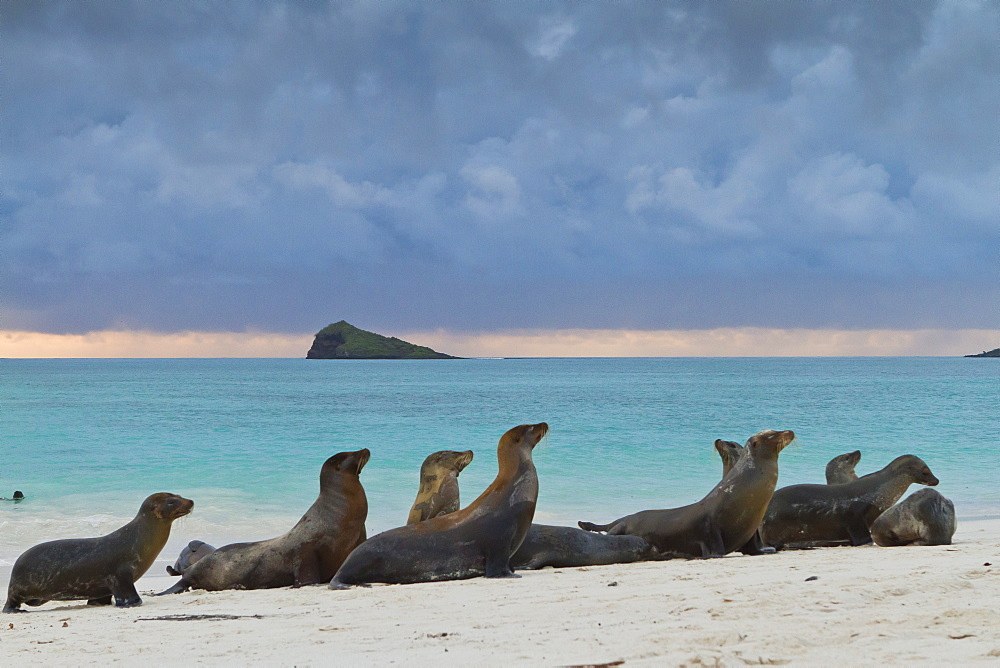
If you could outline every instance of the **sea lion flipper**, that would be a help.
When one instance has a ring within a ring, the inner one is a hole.
[[[765,554],[772,554],[776,553],[776,548],[765,545],[758,529],[747,543],[742,546],[739,550],[743,554],[751,556],[757,556]]]
[[[112,582],[112,592],[115,602],[115,606],[120,608],[127,607],[133,607],[141,605],[142,601],[136,589],[131,576],[131,571],[116,574]]]
[[[3,613],[19,613],[28,612],[20,608],[22,601],[15,597],[9,596],[2,610]]]
[[[864,545],[874,542],[870,530],[864,516],[865,504],[859,503],[847,513],[845,520],[845,528],[848,534],[851,546],[857,546]]]
[[[320,575],[319,556],[315,550],[311,550],[303,549],[296,569],[294,575],[294,582],[292,586],[296,588],[307,585],[317,584],[320,580]]]
[[[183,578],[169,588],[154,595],[155,596],[160,596],[169,594],[173,594],[185,592],[190,588],[190,584]]]
[[[589,522],[583,521],[579,521],[578,526],[582,529],[592,532],[604,532],[611,528],[614,524],[599,525]]]
[[[706,515],[704,522],[705,522],[705,532],[706,540],[701,543],[703,553],[702,558],[723,557],[726,552],[724,540],[720,526]]]

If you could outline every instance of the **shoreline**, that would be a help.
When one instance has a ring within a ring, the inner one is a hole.
[[[24,659],[57,666],[131,662],[144,658],[163,666],[196,662],[288,665],[336,663],[356,665],[486,664],[491,665],[646,665],[995,663],[1000,660],[1000,629],[995,622],[995,607],[1000,598],[1000,519],[959,522],[953,546],[880,548],[876,546],[825,548],[752,557],[736,554],[719,559],[670,561],[518,572],[523,577],[506,580],[483,579],[410,585],[381,585],[335,592],[323,586],[250,591],[196,592],[160,597],[150,596],[175,582],[162,569],[176,555],[166,552],[137,584],[144,604],[134,609],[92,608],[82,602],[50,602],[25,614],[0,616],[0,646],[12,662]]]

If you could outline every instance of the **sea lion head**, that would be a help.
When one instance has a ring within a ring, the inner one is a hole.
[[[939,484],[939,480],[931,471],[926,463],[921,459],[914,455],[903,455],[894,460],[890,465],[894,470],[905,471],[915,483],[931,486],[935,486]]]
[[[424,461],[421,468],[422,473],[428,473],[436,469],[442,469],[446,471],[454,471],[456,474],[461,472],[473,459],[473,453],[471,450],[463,451],[442,450],[428,455]]]
[[[776,457],[795,437],[794,431],[788,430],[782,431],[766,430],[753,435],[746,443],[746,447],[754,457]]]
[[[530,450],[545,436],[549,428],[547,424],[543,422],[534,425],[528,424],[520,425],[509,430],[500,438],[499,448],[502,450],[513,448],[527,447]]]
[[[855,451],[841,455],[842,460],[853,467],[857,465],[861,458],[861,450],[855,450]]]
[[[744,452],[743,446],[736,442],[717,439],[714,443],[715,448],[722,459],[723,463],[724,474],[731,470]]]
[[[358,476],[370,458],[371,453],[369,449],[365,448],[357,451],[352,451],[342,452],[332,456],[327,459],[322,466],[320,479],[322,484],[328,478],[340,474],[345,474]]]
[[[140,513],[145,514],[159,520],[172,521],[188,514],[193,510],[194,502],[175,494],[162,492],[153,494],[146,498],[141,506]]]

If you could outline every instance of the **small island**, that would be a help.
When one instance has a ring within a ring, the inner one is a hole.
[[[461,359],[456,357],[434,351],[430,348],[409,343],[394,337],[387,337],[357,328],[343,320],[329,325],[318,332],[311,347],[306,355],[306,359]]]
[[[988,351],[985,351],[979,354],[964,355],[968,358],[987,357],[1000,357],[1000,348],[999,348]]]

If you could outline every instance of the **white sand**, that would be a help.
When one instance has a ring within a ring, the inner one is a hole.
[[[628,665],[835,664],[939,664],[1000,663],[1000,520],[962,521],[953,546],[886,548],[829,548],[756,557],[734,555],[721,559],[665,562],[524,572],[520,579],[466,581],[332,591],[323,586],[260,591],[194,592],[164,597],[148,596],[175,580],[163,574],[161,562],[138,585],[145,604],[130,610],[52,602],[23,614],[0,616],[1,664],[85,665],[98,663],[328,665],[563,665],[623,662]],[[198,615],[230,615],[238,618],[170,619]]]

